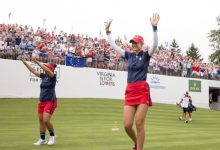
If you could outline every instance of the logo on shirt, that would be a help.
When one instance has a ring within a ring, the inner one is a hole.
[[[138,55],[136,55],[136,57],[140,62],[142,59],[142,57],[138,57]]]

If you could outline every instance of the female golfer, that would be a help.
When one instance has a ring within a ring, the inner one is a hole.
[[[53,125],[50,120],[52,116],[52,115],[55,110],[57,106],[57,100],[55,91],[56,81],[56,74],[54,73],[55,67],[56,69],[56,64],[50,64],[52,63],[44,64],[43,64],[38,61],[34,58],[32,56],[31,60],[41,68],[42,68],[45,73],[41,73],[35,70],[32,66],[27,63],[26,63],[24,59],[21,60],[28,69],[31,72],[38,77],[39,77],[42,79],[40,87],[40,95],[38,107],[38,114],[40,126],[40,139],[33,145],[45,145],[43,144],[53,145],[55,141],[55,137]],[[46,129],[49,131],[50,137],[48,143],[47,142],[45,139],[45,135]]]
[[[133,150],[143,150],[143,148],[145,137],[145,131],[144,127],[145,119],[148,109],[148,107],[152,105],[152,100],[151,102],[150,95],[149,86],[146,81],[147,77],[147,73],[150,59],[156,49],[158,44],[157,29],[157,25],[160,18],[158,14],[153,14],[153,17],[149,20],[151,20],[151,24],[153,28],[153,34],[154,38],[152,47],[148,51],[144,52],[143,49],[144,41],[143,37],[139,35],[135,35],[130,41],[132,48],[133,52],[129,52],[124,50],[117,46],[111,36],[110,25],[111,27],[112,20],[109,20],[109,22],[105,22],[105,27],[106,33],[108,37],[108,41],[113,49],[114,49],[118,52],[124,57],[128,60],[128,68],[127,87],[125,93],[124,117],[124,127],[126,132],[131,139],[134,143],[134,147]],[[133,125],[134,119],[135,117],[135,121],[137,134],[132,127]]]

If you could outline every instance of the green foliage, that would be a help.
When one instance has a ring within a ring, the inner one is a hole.
[[[196,48],[193,42],[189,48],[190,49],[186,51],[187,56],[192,58],[194,60],[201,59],[201,54],[200,56],[199,51],[197,47]]]
[[[211,44],[210,45],[213,49],[214,52],[209,56],[210,61],[214,63],[219,64],[220,62],[220,15],[216,18],[217,20],[218,29],[216,29],[210,30],[210,31],[208,35],[209,40]]]
[[[166,49],[165,48],[163,44],[162,44],[158,46],[159,51],[162,50]]]
[[[181,50],[176,40],[174,38],[171,44],[170,43],[171,50],[173,54],[180,53],[181,51]]]

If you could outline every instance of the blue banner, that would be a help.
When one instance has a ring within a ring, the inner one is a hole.
[[[79,58],[72,56],[74,57],[70,56],[66,56],[65,58],[66,66],[79,67],[85,67],[85,58]]]

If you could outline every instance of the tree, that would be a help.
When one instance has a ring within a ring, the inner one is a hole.
[[[209,56],[210,61],[214,63],[219,64],[220,62],[220,15],[216,18],[217,20],[218,29],[212,30],[211,29],[209,35],[208,33],[209,42],[211,43],[210,45],[213,49],[214,52],[210,55]]]
[[[196,47],[195,46],[193,42],[189,48],[190,49],[186,51],[187,56],[192,58],[193,60],[200,59],[201,59],[201,55],[199,53],[199,49]]]
[[[159,52],[161,50],[165,50],[165,48],[163,44],[162,44],[158,46]]]
[[[174,38],[170,46],[170,48],[173,54],[180,53],[181,51],[181,49],[180,49],[178,44],[176,40]]]

